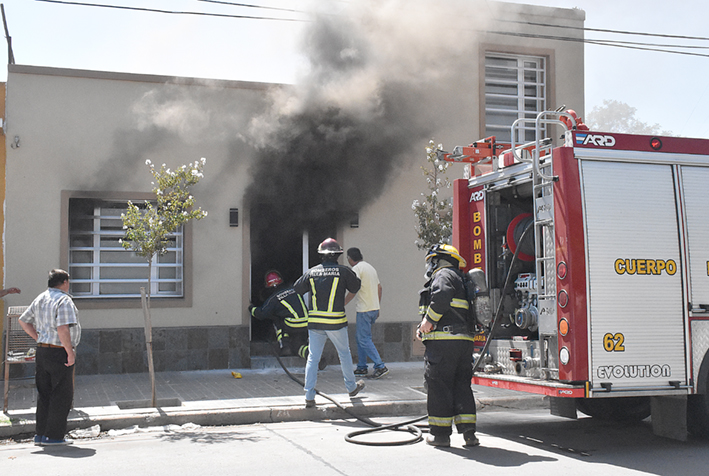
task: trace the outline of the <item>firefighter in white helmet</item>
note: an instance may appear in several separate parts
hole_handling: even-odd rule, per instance
[[[463,434],[466,447],[478,446],[479,442],[476,436],[476,406],[471,387],[474,333],[465,319],[469,306],[460,269],[465,268],[466,262],[455,247],[447,244],[438,244],[431,248],[426,257],[426,284],[420,295],[419,307],[422,318],[417,334],[425,346],[425,380],[427,387],[427,408],[430,434],[426,441],[431,446],[449,447],[453,423],[459,432]]]
[[[307,330],[308,320],[307,308],[301,296],[290,286],[286,285],[279,271],[271,270],[265,274],[264,284],[270,295],[260,307],[249,305],[249,311],[253,317],[260,320],[269,320],[273,321],[281,356],[296,355],[306,360],[308,353],[308,334]]]
[[[353,364],[349,344],[347,328],[348,322],[345,313],[345,298],[346,290],[353,294],[359,292],[361,281],[349,267],[338,264],[338,258],[344,251],[335,239],[328,238],[319,245],[318,250],[322,263],[308,270],[295,282],[294,289],[300,294],[311,293],[308,325],[310,352],[306,363],[305,376],[306,408],[315,407],[315,386],[317,382],[317,370],[327,338],[331,340],[337,350],[345,385],[350,397],[356,396],[365,386],[364,382],[355,380]]]

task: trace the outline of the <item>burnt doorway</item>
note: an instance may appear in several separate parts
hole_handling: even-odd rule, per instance
[[[322,223],[312,224],[294,222],[291,217],[282,217],[272,204],[260,204],[251,206],[250,212],[251,286],[251,303],[259,307],[269,296],[264,280],[266,273],[271,270],[278,270],[283,277],[285,283],[292,284],[302,275],[304,270],[321,262],[316,248],[326,238],[336,236],[336,224],[327,220]],[[275,340],[275,333],[271,322],[258,320],[251,317],[251,342],[264,342]]]

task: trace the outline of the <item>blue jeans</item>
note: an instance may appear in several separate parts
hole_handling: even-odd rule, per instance
[[[372,340],[372,327],[379,315],[379,310],[364,312],[356,312],[356,338],[358,354],[358,361],[357,370],[367,370],[367,356],[371,359],[374,364],[375,369],[385,368],[385,366]]]
[[[346,388],[348,393],[352,391],[356,388],[356,382],[354,374],[354,367],[349,346],[349,341],[347,327],[336,330],[326,330],[309,329],[309,352],[306,364],[305,373],[305,396],[307,400],[312,400],[316,397],[315,388],[317,380],[318,365],[320,361],[325,344],[328,338],[332,341],[337,351]]]

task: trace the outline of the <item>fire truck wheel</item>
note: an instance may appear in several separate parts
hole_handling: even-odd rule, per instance
[[[577,409],[587,415],[600,420],[613,421],[640,421],[650,416],[651,412],[650,397],[615,397],[617,398],[577,399]]]
[[[709,438],[709,394],[705,394],[689,395],[687,403],[687,428],[690,434],[697,437]]]

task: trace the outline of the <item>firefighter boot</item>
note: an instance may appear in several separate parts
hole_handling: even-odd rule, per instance
[[[479,445],[480,443],[478,439],[475,434],[475,431],[473,431],[469,430],[469,431],[464,432],[464,442],[465,440],[464,446],[467,447],[474,447]]]
[[[450,447],[450,437],[446,435],[429,435],[426,439],[426,444],[437,447]]]

